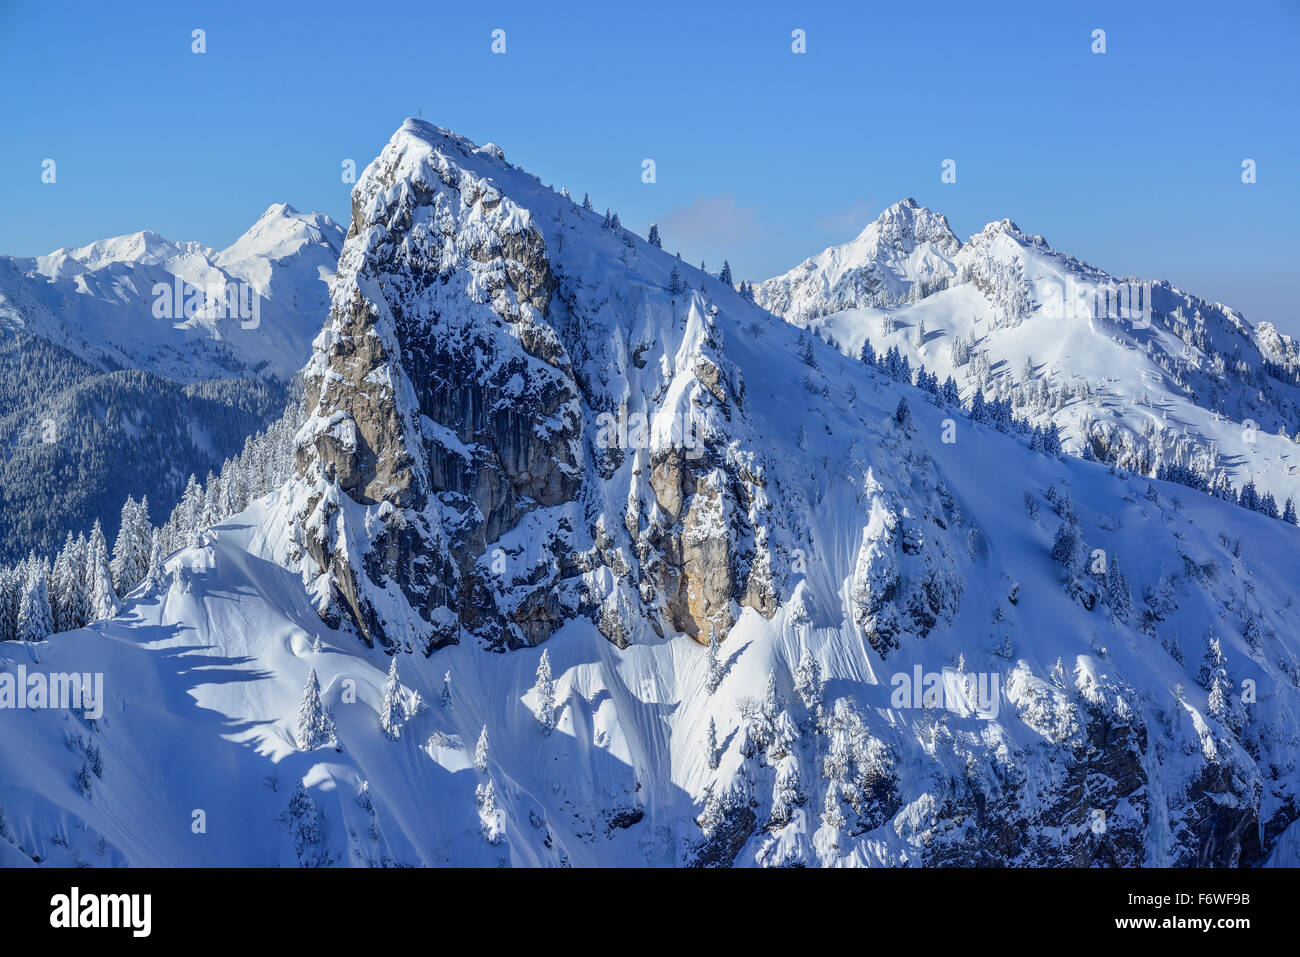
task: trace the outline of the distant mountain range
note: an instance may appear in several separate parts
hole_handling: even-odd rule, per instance
[[[342,230],[327,217],[274,204],[232,246],[218,252],[195,242],[175,243],[146,231],[32,258],[0,257],[0,445],[6,450],[0,468],[0,562],[58,547],[68,530],[83,530],[98,518],[111,536],[126,495],[148,495],[154,520],[163,521],[193,472],[201,478],[241,448],[245,439],[280,414],[327,311],[329,288],[343,239]]]
[[[964,244],[953,235],[944,217],[907,199],[887,209],[852,242],[828,249],[782,275],[754,285],[755,301],[798,325],[808,326],[853,357],[868,343],[881,356],[891,349],[942,379],[952,375],[967,400],[978,388],[986,399],[1008,399],[1015,414],[1039,426],[1053,421],[1060,429],[1066,450],[1114,462],[1126,470],[1150,475],[1162,466],[1227,495],[1250,483],[1281,506],[1299,493],[1300,345],[1265,322],[1253,327],[1232,307],[1204,301],[1165,282],[1112,276],[1064,253],[1006,220],[991,223]]]

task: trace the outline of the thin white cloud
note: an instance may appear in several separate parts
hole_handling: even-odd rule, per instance
[[[676,208],[666,215],[659,224],[666,243],[676,249],[678,245],[696,247],[724,247],[757,239],[762,235],[757,207],[740,206],[734,194],[727,193],[709,197],[697,197],[689,205]]]
[[[836,212],[828,214],[816,220],[815,226],[839,233],[858,233],[874,220],[875,204],[870,201],[860,199],[854,201],[846,207]]]

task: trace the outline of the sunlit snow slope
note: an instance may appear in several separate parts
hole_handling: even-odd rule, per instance
[[[963,245],[953,237],[942,217],[908,200],[889,208],[853,242],[829,249],[786,274],[755,286],[756,301],[793,322],[810,326],[855,357],[867,340],[879,355],[892,347],[941,379],[952,376],[968,401],[976,387],[988,398],[1011,398],[1017,415],[1039,424],[1057,422],[1067,449],[1079,454],[1087,443],[1101,456],[1107,448],[1123,468],[1149,473],[1162,463],[1193,467],[1210,481],[1218,475],[1235,489],[1250,481],[1281,504],[1300,491],[1296,437],[1300,432],[1300,354],[1296,342],[1267,323],[1253,326],[1229,306],[1203,301],[1164,282],[1115,277],[1050,247],[1042,237],[1026,234],[1010,221],[991,223]],[[1131,291],[1134,303],[1151,307],[1125,312]]]

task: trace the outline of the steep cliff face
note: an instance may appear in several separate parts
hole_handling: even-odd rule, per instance
[[[353,194],[353,217],[332,297],[331,315],[305,374],[310,418],[299,437],[297,526],[323,616],[389,648],[417,645],[426,653],[468,632],[504,648],[535,644],[578,613],[603,621],[616,643],[627,642],[627,611],[656,631],[683,630],[707,642],[710,629],[726,634],[743,594],[771,613],[774,598],[747,574],[754,534],[747,514],[756,496],[705,441],[713,418],[727,419],[738,409],[721,360],[710,357],[714,322],[700,294],[626,296],[638,243],[606,229],[593,238],[577,207],[535,188],[505,196],[500,181],[525,180],[493,146],[483,149],[427,124],[409,120],[361,178]],[[613,548],[617,525],[597,529],[604,483],[627,483],[625,541]],[[580,253],[619,257],[614,271],[593,288],[584,262],[569,264],[565,242]],[[598,330],[623,338],[621,354],[602,355],[591,334]]]
[[[322,612],[332,620],[348,619],[365,639],[394,647],[413,640],[427,651],[456,638],[461,626],[514,646],[544,639],[559,616],[559,579],[572,574],[572,548],[561,520],[549,519],[551,565],[509,578],[509,587],[521,592],[507,608],[496,607],[488,543],[498,543],[531,513],[559,509],[574,501],[583,472],[582,410],[568,355],[547,320],[555,284],[545,242],[527,211],[503,196],[483,175],[475,148],[411,121],[363,175],[353,194],[353,217],[333,294],[331,314],[305,374],[311,417],[299,437],[298,466],[306,491],[300,518],[315,514],[302,544],[321,575]],[[349,527],[360,513],[361,529]]]

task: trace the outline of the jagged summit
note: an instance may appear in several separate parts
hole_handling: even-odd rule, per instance
[[[888,207],[850,243],[829,248],[785,274],[755,285],[755,300],[765,308],[798,322],[806,322],[840,309],[900,302],[953,274],[952,258],[962,248],[944,216],[921,206],[911,196]]]
[[[481,147],[424,121],[407,120],[359,179],[352,196],[353,217],[333,290],[330,319],[305,373],[311,417],[300,436],[299,485],[294,491],[291,521],[322,613],[332,622],[350,622],[366,640],[430,651],[467,631],[502,645],[534,644],[579,610],[611,603],[606,625],[622,630],[637,625],[613,613],[628,593],[582,580],[596,531],[579,519],[597,494],[592,459],[604,471],[625,464],[625,449],[591,449],[591,426],[603,412],[641,413],[651,422],[647,449],[660,482],[682,483],[690,472],[677,449],[661,447],[674,422],[705,434],[728,391],[719,363],[711,359],[701,293],[667,289],[673,258],[624,232],[604,228],[599,218],[510,167],[497,147]],[[690,547],[675,546],[632,600],[658,629],[683,627],[694,634],[731,625],[733,587],[691,597]],[[503,589],[491,553],[514,554],[524,526],[542,566],[511,569],[513,584]],[[677,538],[692,495],[679,490],[655,536]],[[378,573],[375,554],[419,556],[410,566]],[[735,291],[690,269],[693,279],[736,304]],[[649,493],[639,486],[624,493],[623,510]],[[677,356],[645,369],[645,355]],[[611,355],[600,334],[626,345]]]
[[[198,242],[175,243],[148,229],[100,240],[81,247],[65,247],[27,261],[34,264],[34,272],[51,279],[60,279],[106,268],[118,264],[158,265],[187,254],[210,255],[212,250]]]
[[[974,244],[987,243],[998,237],[1004,237],[1018,244],[1039,247],[1048,251],[1052,251],[1050,245],[1044,237],[1026,232],[1010,219],[1004,218],[1000,220],[988,223],[980,232],[973,235],[968,242]]]
[[[867,227],[855,242],[866,240],[859,252],[877,258],[886,247],[904,255],[910,254],[918,245],[929,244],[944,254],[953,255],[960,249],[961,243],[953,233],[946,218],[941,214],[919,205],[911,197],[883,211],[876,221]]]

